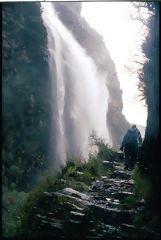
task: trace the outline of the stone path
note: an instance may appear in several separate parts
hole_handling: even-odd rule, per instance
[[[134,226],[133,223],[134,216],[141,215],[144,208],[144,201],[137,202],[133,208],[129,207],[126,202],[127,197],[134,195],[134,183],[131,177],[131,172],[123,169],[123,163],[116,159],[113,163],[104,160],[104,165],[113,165],[114,171],[109,178],[102,176],[100,180],[94,181],[86,192],[81,193],[71,188],[66,188],[60,191],[54,192],[45,192],[40,206],[33,209],[33,215],[31,229],[35,234],[35,236],[51,236],[60,239],[109,239],[159,239],[159,235],[149,229],[145,226],[139,227]]]

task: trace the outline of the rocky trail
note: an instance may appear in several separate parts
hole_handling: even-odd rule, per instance
[[[132,177],[131,179],[132,172],[124,169],[123,163],[119,159],[112,162],[104,161],[104,164],[110,166],[112,164],[114,170],[110,176],[111,177],[102,176],[100,180],[95,180],[86,191],[82,192],[77,191],[71,188],[65,188],[56,192],[44,192],[44,194],[40,205],[33,208],[33,216],[31,220],[31,230],[36,236],[52,237],[60,239],[116,239],[159,239],[159,235],[145,226],[138,227],[134,226],[134,218],[141,215],[144,209],[144,200],[137,202],[131,207],[127,203],[127,198],[134,195],[134,183]]]

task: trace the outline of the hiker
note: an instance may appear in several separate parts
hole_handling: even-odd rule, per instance
[[[136,125],[133,125],[127,132],[124,137],[120,148],[121,151],[124,151],[125,165],[125,169],[129,169],[131,170],[133,169],[136,162],[137,162],[138,154],[139,145],[142,143],[142,138],[140,132],[136,127]]]

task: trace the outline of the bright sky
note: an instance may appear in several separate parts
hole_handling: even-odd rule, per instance
[[[123,113],[127,119],[130,123],[134,123],[146,126],[147,112],[144,102],[140,102],[138,97],[139,93],[137,88],[138,80],[135,74],[128,70],[126,66],[130,67],[134,67],[134,70],[137,70],[137,66],[133,63],[134,55],[138,55],[137,57],[135,56],[135,60],[139,61],[143,61],[143,57],[140,52],[139,49],[141,41],[144,37],[144,31],[142,24],[137,21],[131,20],[131,16],[134,11],[134,7],[132,6],[131,2],[82,2],[82,15],[92,27],[96,29],[103,37],[106,45],[110,53],[112,58],[115,63],[116,68],[122,91],[123,89]],[[29,0],[24,0],[24,2],[31,1]],[[5,2],[4,0],[0,1],[1,2]],[[19,0],[13,0],[16,1],[21,1]],[[146,16],[146,13],[143,14]]]
[[[134,60],[143,62],[144,60],[142,54],[141,56],[140,47],[141,42],[145,37],[145,30],[140,22],[132,20],[131,17],[135,10],[130,2],[82,2],[82,10],[81,15],[85,18],[87,22],[101,34],[115,64],[121,88],[123,91],[123,113],[127,119],[131,123],[135,123],[141,125],[146,126],[147,110],[143,101],[139,102],[139,94],[137,86],[138,82],[137,75],[128,70],[126,66],[134,68],[132,69],[137,71],[138,65],[134,64]]]

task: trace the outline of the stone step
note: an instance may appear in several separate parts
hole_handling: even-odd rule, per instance
[[[113,172],[110,176],[110,178],[113,178],[126,179],[126,180],[130,178],[132,174],[132,172],[130,171],[126,171],[126,172],[123,170],[115,170],[114,173]]]
[[[151,240],[149,239],[159,240],[160,234],[151,230],[146,227],[142,227],[140,228],[133,225],[128,224],[124,223],[123,223],[120,228],[121,232],[120,230],[120,236],[123,238],[127,237],[129,239],[136,239]]]
[[[33,209],[34,216],[32,220],[31,228],[35,226],[37,232],[41,233],[46,231],[52,234],[53,238],[55,237],[65,238],[72,237],[72,239],[77,238],[79,232],[79,239],[99,239],[101,238],[110,240],[119,239],[137,239],[137,237],[142,237],[146,239],[145,237],[154,236],[154,239],[157,240],[156,235],[145,228],[136,228],[133,224],[134,215],[142,213],[145,204],[144,200],[137,202],[135,206],[132,209],[124,200],[130,196],[134,196],[133,189],[134,191],[134,182],[131,178],[132,172],[123,170],[123,163],[116,161],[112,162],[104,161],[104,164],[114,165],[115,170],[110,177],[106,176],[102,176],[100,180],[93,181],[92,183],[86,192],[80,192],[68,187],[56,192],[44,192],[44,194],[39,207]],[[150,233],[145,234],[147,230]],[[80,176],[83,173],[79,172]]]
[[[98,224],[97,229],[95,225],[94,227],[90,229],[88,234],[87,239],[89,238],[90,239],[100,239],[100,234],[103,235],[103,239],[118,239],[119,237],[119,228],[116,228],[115,226],[107,224],[105,224],[102,222],[103,223],[99,223],[99,226]],[[95,230],[98,229],[100,230]]]
[[[132,222],[132,217],[133,211],[125,210],[123,210],[116,208],[109,207],[107,203],[107,205],[103,204],[94,204],[90,206],[90,208],[95,216],[97,216],[97,219],[101,219],[102,222],[106,224],[111,224],[117,227],[118,227],[121,225],[123,218],[126,222],[127,223]]]
[[[132,179],[121,179],[109,178],[108,181],[111,182],[119,183],[131,185],[134,185],[134,180]]]
[[[135,196],[135,194],[131,192],[125,191],[118,191],[114,192],[110,192],[110,196],[114,196],[112,197],[123,201],[125,199],[130,196]]]

